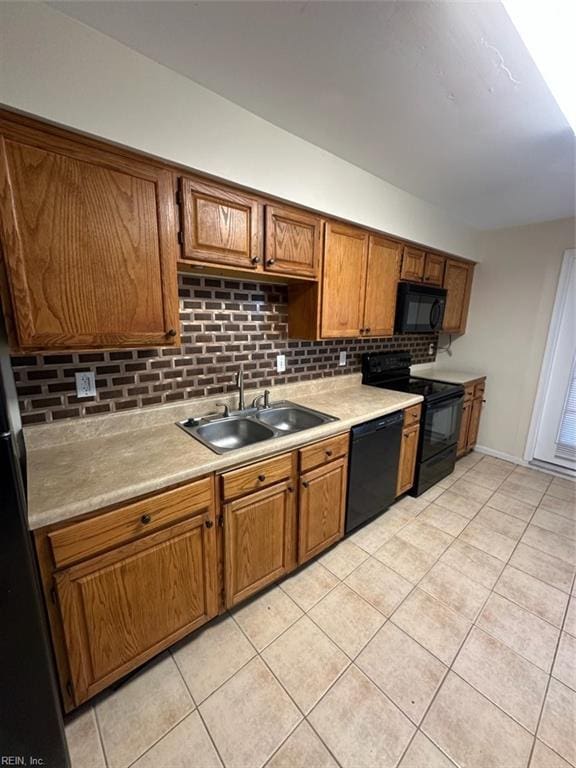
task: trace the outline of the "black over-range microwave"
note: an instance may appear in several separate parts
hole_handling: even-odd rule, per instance
[[[405,333],[421,333],[438,331],[442,328],[447,293],[446,289],[423,285],[416,283],[399,283],[398,288],[395,327],[396,332]]]

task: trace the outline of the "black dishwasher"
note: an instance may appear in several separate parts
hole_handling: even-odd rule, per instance
[[[396,494],[397,478],[403,426],[403,412],[399,411],[352,428],[350,450],[348,482],[348,496],[345,529],[347,533],[353,530],[382,512],[394,502]]]

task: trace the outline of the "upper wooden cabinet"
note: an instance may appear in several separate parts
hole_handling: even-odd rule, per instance
[[[267,272],[314,278],[318,277],[321,258],[322,219],[318,216],[280,205],[267,205],[265,218],[266,226],[264,268]]]
[[[261,222],[261,207],[258,201],[246,194],[188,177],[181,177],[180,182],[180,194],[183,250],[182,259],[203,263],[210,263],[229,266],[248,270],[257,268],[262,261]]]
[[[423,280],[427,284],[432,285],[443,286],[443,281],[446,258],[438,254],[430,253],[426,253]]]
[[[369,244],[367,266],[363,326],[363,335],[368,336],[380,337],[393,335],[394,329],[397,290],[400,268],[402,245],[375,235],[370,235]]]
[[[365,288],[369,235],[365,230],[346,226],[335,222],[326,222],[322,294],[321,333],[322,338],[358,337],[363,326]]]
[[[410,246],[404,246],[403,250],[401,276],[402,280],[419,282],[423,280],[424,275],[426,255],[424,251]]]
[[[474,265],[469,262],[447,259],[446,264],[443,284],[447,291],[446,303],[442,331],[449,333],[464,333],[468,314]]]
[[[5,267],[4,296],[9,325],[14,331],[13,345],[22,349],[109,347],[175,344],[179,336],[176,266],[177,251],[175,211],[171,172],[119,152],[107,151],[89,139],[75,138],[56,129],[39,131],[22,122],[0,119],[0,229]]]

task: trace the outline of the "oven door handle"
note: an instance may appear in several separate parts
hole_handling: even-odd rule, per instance
[[[441,315],[441,304],[439,299],[435,299],[431,307],[430,312],[429,320],[431,329],[435,331],[440,321]]]

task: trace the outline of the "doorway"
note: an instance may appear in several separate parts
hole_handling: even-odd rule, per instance
[[[568,250],[564,255],[540,378],[527,448],[527,458],[530,462],[549,469],[576,475],[576,250]]]

